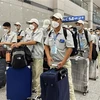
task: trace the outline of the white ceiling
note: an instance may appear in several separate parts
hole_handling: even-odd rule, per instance
[[[96,5],[100,7],[100,0],[93,0]]]

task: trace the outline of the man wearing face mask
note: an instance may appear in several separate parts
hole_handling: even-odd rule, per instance
[[[16,46],[18,47],[22,45],[33,45],[31,46],[35,45],[34,46],[32,50],[33,61],[32,68],[32,80],[33,78],[32,86],[32,90],[34,93],[33,97],[32,95],[33,100],[40,100],[41,91],[40,86],[40,76],[43,72],[43,63],[44,49],[43,37],[43,33],[42,31],[38,29],[39,25],[39,23],[37,19],[34,18],[27,22],[29,25],[29,27],[32,31],[32,39],[30,41],[22,42],[17,43]],[[12,45],[12,47],[14,46],[16,45]]]
[[[25,33],[21,28],[21,24],[18,22],[17,22],[14,24],[15,26],[16,31],[15,31],[17,34],[17,42],[18,42],[22,41],[25,35]]]
[[[49,19],[45,19],[43,23],[43,27],[42,28],[44,36],[44,42],[46,38],[48,33],[51,31],[51,24]]]
[[[12,32],[11,29],[11,24],[8,22],[6,22],[3,24],[4,34],[1,41],[0,45],[4,45],[4,47],[5,47],[9,50],[11,50],[10,46],[14,43],[18,42],[17,41],[17,37],[16,33]]]
[[[52,66],[52,64],[56,64],[58,67],[59,70],[60,68],[64,67],[68,69],[69,89],[70,87],[70,100],[76,100],[74,92],[73,84],[72,80],[71,67],[71,63],[69,58],[72,51],[72,48],[74,48],[74,45],[72,35],[70,31],[66,30],[67,32],[67,39],[65,39],[63,32],[62,24],[62,20],[63,18],[61,14],[60,13],[56,13],[52,16],[51,17],[52,21],[52,25],[53,29],[49,37],[49,35],[48,35],[45,41],[45,50],[48,61],[48,64],[51,68],[55,66]]]
[[[79,55],[85,57],[85,58],[89,58],[90,61],[92,58],[92,40],[90,32],[88,32],[88,31],[84,29],[84,22],[81,20],[80,20],[76,22],[77,34],[77,41],[78,45]],[[84,51],[82,52],[79,51]]]

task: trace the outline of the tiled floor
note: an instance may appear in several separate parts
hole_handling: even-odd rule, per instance
[[[82,96],[84,95],[78,92],[75,92],[76,96],[76,100],[100,100],[100,77],[97,81],[91,80],[90,79],[89,92],[86,96]],[[0,100],[6,100],[6,95],[5,88],[1,88],[3,89],[0,89]],[[100,76],[100,75],[99,74],[99,76]]]
[[[94,80],[90,80],[89,87],[89,92],[86,96],[82,96],[84,95],[78,92],[75,92],[76,96],[76,100],[100,100],[100,72],[99,74],[99,80],[98,78],[95,82]],[[5,87],[1,89],[0,90],[0,100],[6,100],[6,93],[5,89],[6,91]]]

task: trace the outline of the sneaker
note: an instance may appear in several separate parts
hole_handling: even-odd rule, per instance
[[[36,93],[36,90],[32,90],[32,93]]]
[[[43,99],[39,96],[35,96],[31,99],[34,100],[41,100]]]
[[[36,100],[42,100],[41,96],[38,96]]]

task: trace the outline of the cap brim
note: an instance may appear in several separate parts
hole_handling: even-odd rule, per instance
[[[25,22],[28,24],[32,24],[34,22],[29,21]]]
[[[52,15],[54,16],[49,17],[52,19],[55,18],[59,19],[61,18],[57,18],[59,17]]]
[[[15,24],[13,25],[17,25],[22,26],[20,24]]]
[[[84,24],[79,22],[75,22],[75,24],[83,24],[84,26]]]

